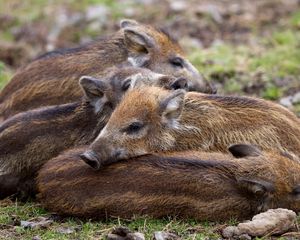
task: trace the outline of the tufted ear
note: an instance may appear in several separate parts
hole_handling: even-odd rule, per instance
[[[132,19],[122,19],[120,22],[120,28],[131,27],[139,25],[140,24],[136,21]]]
[[[79,81],[79,85],[80,85],[84,93],[86,99],[95,109],[95,113],[100,112],[103,108],[104,104],[107,102],[106,93],[108,91],[109,87],[108,83],[103,80],[98,79],[90,76],[82,76]]]
[[[180,117],[181,115],[184,104],[184,101],[185,91],[181,89],[173,91],[171,91],[169,95],[164,98],[160,101],[159,106],[160,113],[162,117],[162,122],[168,124],[172,126],[176,126],[176,124],[175,124]]]
[[[155,40],[145,32],[140,30],[139,28],[128,27],[124,27],[124,36],[125,44],[128,50],[131,55],[136,54],[147,54],[155,45]]]
[[[138,67],[142,67],[148,62],[150,58],[149,53],[153,51],[157,46],[157,44],[154,37],[149,33],[148,28],[132,20],[121,20],[121,26],[123,30],[124,38],[124,42],[128,52],[128,60],[133,66]]]
[[[129,89],[132,90],[130,89],[138,88],[142,86],[143,86],[143,75],[140,73],[138,73],[130,77],[130,85]]]
[[[230,153],[231,152],[232,155],[237,158],[241,158],[249,156],[258,156],[262,155],[262,154],[261,150],[257,147],[253,145],[247,144],[233,144],[235,145],[231,145],[228,149]]]
[[[237,179],[239,187],[244,190],[256,196],[262,196],[266,194],[266,193],[270,193],[274,192],[274,184],[270,182],[264,180],[248,179],[244,178],[240,178],[238,179]]]

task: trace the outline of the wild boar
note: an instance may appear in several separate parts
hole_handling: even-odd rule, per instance
[[[144,25],[132,20],[123,20],[120,25],[121,27],[120,31],[109,37],[101,39],[85,46],[48,53],[42,56],[19,70],[3,90],[0,94],[0,119],[6,119],[10,116],[23,111],[43,106],[60,104],[73,102],[78,100],[82,94],[77,84],[78,79],[83,75],[98,75],[111,66],[115,66],[129,61],[134,67],[144,67],[156,72],[174,76],[177,78],[182,77],[188,80],[188,89],[197,91],[210,92],[214,91],[207,81],[205,81],[198,71],[186,58],[178,42],[163,31],[148,25]]]
[[[62,215],[77,216],[87,218],[98,218],[119,217],[128,219],[136,215],[145,215],[157,218],[171,216],[200,220],[225,221],[233,218],[248,219],[257,213],[268,209],[280,207],[300,211],[300,174],[300,166],[298,161],[285,153],[275,152],[261,152],[257,147],[246,145],[234,145],[229,148],[229,154],[201,152],[191,151],[149,155],[122,161],[105,167],[98,171],[94,171],[80,160],[80,154],[84,151],[85,147],[68,151],[57,157],[48,161],[41,169],[37,178],[37,183],[39,192],[38,197],[40,201],[48,210]]]
[[[151,153],[169,151],[195,150],[227,152],[227,146],[240,143],[247,143],[261,146],[263,150],[277,149],[283,151],[287,151],[300,156],[300,121],[292,112],[277,104],[257,98],[209,95],[193,92],[187,93],[180,89],[172,92],[156,87],[145,88],[141,87],[128,92],[112,114],[110,119],[105,127],[82,157],[88,164],[97,169],[104,165],[123,159]]]
[[[75,146],[91,143],[107,122],[111,113],[127,89],[131,86],[131,82],[138,80],[144,84],[149,85],[154,84],[168,88],[185,88],[187,82],[181,78],[177,78],[155,73],[145,68],[138,68],[130,67],[121,69],[111,68],[106,76],[99,79],[86,76],[81,77],[80,82],[81,88],[84,93],[84,98],[80,101],[72,103],[47,107],[18,114],[2,123],[0,126],[0,173],[2,180],[0,183],[0,199],[15,191],[19,178],[21,183],[25,181],[24,179],[32,179],[40,167],[48,160],[56,156],[62,151]]]

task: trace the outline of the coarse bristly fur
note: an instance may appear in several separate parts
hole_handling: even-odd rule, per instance
[[[24,179],[31,181],[38,170],[46,161],[56,156],[62,151],[72,147],[91,143],[99,133],[108,120],[111,113],[127,89],[130,89],[132,83],[138,79],[142,84],[148,85],[152,84],[168,88],[172,88],[172,84],[179,88],[182,80],[156,73],[144,68],[125,67],[123,68],[109,68],[105,76],[97,78],[86,76],[81,77],[80,84],[85,96],[82,101],[37,109],[18,114],[2,123],[0,126],[0,175],[2,179],[0,182],[0,198],[4,198],[12,192],[18,192],[18,184],[23,185]],[[16,181],[19,177],[20,181]]]
[[[109,217],[119,217],[128,219],[137,215],[145,215],[157,218],[169,216],[175,216],[181,218],[190,218],[202,221],[210,220],[219,221],[234,219],[248,219],[257,213],[272,208],[287,208],[296,211],[300,211],[300,167],[299,162],[289,156],[276,151],[261,152],[252,146],[244,145],[230,146],[230,154],[212,153],[191,151],[149,155],[123,161],[104,167],[100,171],[95,171],[80,161],[80,155],[87,147],[71,150],[47,162],[40,171],[37,180],[39,201],[49,210],[63,215],[105,219]]]
[[[204,92],[209,92],[213,91],[210,85],[206,82],[195,68],[185,57],[179,44],[163,32],[158,30],[151,26],[141,24],[133,20],[123,20],[121,23],[121,30],[109,37],[103,38],[90,44],[75,49],[63,50],[50,53],[44,55],[20,69],[0,93],[0,119],[4,120],[17,113],[27,110],[43,106],[53,105],[73,102],[78,100],[82,95],[77,83],[78,79],[83,75],[94,75],[101,74],[105,69],[130,61],[134,66],[147,68],[155,72],[186,78],[188,82],[189,89]]]
[[[181,90],[171,92],[156,87],[138,88],[126,94],[124,98],[116,109],[105,127],[83,156],[83,160],[97,168],[118,160],[156,152],[167,151],[194,150],[216,151],[227,152],[227,147],[232,144],[245,143],[257,145],[266,150],[274,149],[289,152],[300,157],[300,121],[292,112],[277,104],[257,98],[210,95],[198,93],[186,93]],[[91,154],[95,157],[90,158]]]

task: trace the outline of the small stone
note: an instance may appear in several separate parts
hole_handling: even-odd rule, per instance
[[[234,237],[235,236],[240,234],[237,227],[235,226],[229,226],[225,228],[224,228],[222,232],[222,234],[224,238],[228,238],[230,239]]]
[[[161,231],[156,231],[158,232],[154,232],[154,239],[157,240],[179,240],[180,238],[179,236],[173,233]]]
[[[131,240],[145,240],[144,234],[137,232],[133,233],[129,233],[126,238],[126,239]]]
[[[295,105],[300,103],[300,92],[296,93],[292,98],[292,103],[295,104]]]
[[[294,226],[296,221],[296,214],[294,211],[286,209],[279,208],[277,209],[271,209],[265,212],[255,215],[250,222],[245,223],[241,223],[237,226],[240,232],[247,234],[251,236],[259,236],[257,237],[264,236],[270,234],[274,235],[281,234],[286,232]]]
[[[43,217],[38,217],[40,218],[35,219],[35,221],[21,221],[20,223],[21,227],[32,229],[48,228],[53,221]]]
[[[38,236],[35,236],[31,239],[34,240],[41,240],[40,236],[36,235]]]
[[[107,240],[125,240],[125,237],[119,236],[120,235],[110,233],[110,234],[107,235]]]
[[[59,233],[66,234],[70,234],[74,232],[75,231],[73,227],[60,227],[55,230]]]
[[[113,233],[108,234],[107,237],[108,240],[145,240],[144,234],[137,232],[131,232],[128,228],[121,226],[120,227],[114,228],[112,232]]]
[[[252,239],[251,236],[250,236],[247,234],[243,234],[239,236],[239,240],[251,240]]]
[[[171,1],[170,6],[171,10],[173,10],[175,12],[181,12],[186,10],[187,8],[187,6],[186,1],[181,1],[177,0],[179,1]]]
[[[285,97],[279,100],[281,101],[279,102],[281,105],[286,107],[289,108],[293,106],[292,101],[293,97],[292,99],[292,96],[287,96],[289,97]]]

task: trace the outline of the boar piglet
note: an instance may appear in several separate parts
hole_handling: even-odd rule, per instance
[[[103,71],[110,67],[125,63],[129,61],[133,66],[147,68],[155,72],[174,76],[178,78],[182,77],[187,79],[189,90],[205,92],[213,92],[212,87],[203,78],[198,71],[187,59],[177,41],[164,32],[151,26],[147,25],[141,24],[133,20],[123,20],[120,24],[121,29],[113,35],[74,49],[69,49],[59,50],[48,53],[33,61],[18,71],[12,79],[5,87],[0,94],[0,118],[4,120],[17,113],[27,110],[39,107],[73,102],[82,96],[82,92],[78,89],[77,82],[82,75],[90,75],[94,76],[103,73]]]
[[[157,218],[169,216],[193,219],[203,221],[210,220],[225,221],[233,218],[248,219],[258,212],[280,207],[300,211],[300,184],[300,163],[292,159],[287,155],[275,152],[262,152],[253,146],[245,145],[234,145],[229,148],[230,154],[199,152],[191,151],[149,155],[123,161],[105,167],[98,171],[94,171],[80,160],[80,154],[84,149],[74,149],[48,161],[40,171],[37,180],[40,201],[48,210],[64,215],[91,218],[98,218],[119,217],[127,219],[137,215],[145,215]]]
[[[56,156],[62,151],[75,146],[91,143],[93,139],[97,136],[108,120],[111,113],[127,89],[131,87],[131,82],[137,81],[140,83],[148,85],[154,84],[168,88],[182,88],[186,87],[186,81],[181,78],[170,77],[152,72],[149,69],[129,67],[120,69],[112,68],[106,76],[99,79],[86,76],[81,77],[80,82],[80,86],[84,93],[82,101],[66,104],[42,108],[21,113],[7,120],[0,125],[0,174],[3,181],[0,182],[0,192],[6,192],[3,188],[8,189],[12,189],[18,184],[7,184],[18,182],[14,179],[21,178],[31,179],[39,168],[48,160]],[[7,196],[3,193],[0,198]]]
[[[83,160],[98,170],[102,165],[109,164],[118,160],[156,152],[169,151],[192,150],[217,151],[227,152],[227,146],[232,144],[245,143],[260,145],[264,150],[273,149],[290,152],[300,157],[300,121],[292,112],[277,104],[257,98],[210,95],[192,92],[185,93],[182,89],[171,92],[155,87],[145,88],[141,87],[128,92],[112,114],[107,124],[86,152],[82,156]]]

